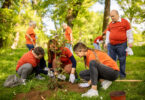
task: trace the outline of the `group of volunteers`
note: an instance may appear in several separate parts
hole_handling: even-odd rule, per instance
[[[69,82],[74,83],[76,78],[78,78],[76,70],[77,62],[73,54],[73,51],[78,56],[82,58],[84,58],[84,62],[86,69],[87,70],[80,71],[79,75],[84,81],[84,83],[80,83],[79,86],[80,87],[84,88],[88,87],[92,87],[86,93],[82,94],[82,97],[87,97],[98,96],[97,84],[100,82],[103,89],[106,90],[112,83],[112,81],[116,80],[120,75],[120,79],[124,79],[126,76],[125,70],[126,64],[126,50],[127,46],[131,48],[132,46],[133,38],[130,25],[128,21],[122,18],[120,18],[117,10],[111,10],[110,15],[112,20],[108,26],[108,27],[101,37],[97,37],[94,41],[94,43],[95,49],[90,48],[85,45],[84,43],[80,42],[76,43],[73,47],[73,49],[72,48],[72,41],[73,41],[71,28],[66,24],[62,25],[65,32],[64,36],[67,41],[65,45],[59,46],[58,47],[59,43],[56,39],[52,39],[48,41],[48,67],[46,71],[46,62],[44,58],[44,53],[45,55],[44,49],[41,47],[35,47],[36,43],[36,35],[34,31],[35,27],[36,27],[36,23],[32,21],[26,33],[26,46],[28,47],[29,51],[22,56],[18,62],[17,66],[16,67],[16,71],[19,75],[23,81],[24,85],[25,84],[27,77],[35,72],[35,76],[39,79],[41,79],[40,73],[42,73],[49,76],[50,77],[56,77],[65,80],[66,76],[62,74],[62,72],[68,74],[69,74]],[[108,49],[108,54],[101,50],[99,45],[101,40],[105,40],[105,42],[104,47]],[[118,57],[120,66],[120,69],[118,66],[116,62],[116,57]],[[61,70],[58,70],[60,66]]]

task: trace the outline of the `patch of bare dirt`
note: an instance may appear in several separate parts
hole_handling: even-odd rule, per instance
[[[57,90],[60,89],[66,91],[70,92],[69,91],[73,92],[82,93],[86,92],[88,89],[86,88],[81,88],[77,85],[79,84],[71,84],[73,83],[62,81],[64,82],[59,82],[58,84],[60,85],[56,85],[59,87],[55,87],[54,90],[47,90],[42,92],[38,90],[31,90],[30,92],[26,93],[20,93],[15,96],[13,100],[45,100],[45,98],[51,98],[49,97],[53,96],[54,92],[55,94]]]

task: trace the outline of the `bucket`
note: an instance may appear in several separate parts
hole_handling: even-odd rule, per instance
[[[112,91],[110,94],[111,100],[126,100],[125,92],[123,91]]]

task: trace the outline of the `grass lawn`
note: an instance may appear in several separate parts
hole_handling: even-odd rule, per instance
[[[125,79],[131,79],[144,80],[141,82],[113,82],[113,83],[106,91],[100,88],[100,84],[98,87],[99,95],[96,99],[95,97],[91,98],[83,98],[81,97],[81,93],[71,92],[70,91],[64,92],[61,90],[59,90],[52,95],[51,98],[46,98],[46,100],[89,100],[110,100],[109,92],[119,90],[127,92],[126,93],[126,96],[127,100],[145,100],[145,47],[135,47],[133,48],[135,55],[133,56],[127,56],[127,61],[126,68],[127,78]],[[26,85],[25,86],[21,85],[16,87],[11,88],[7,88],[3,87],[3,84],[5,80],[9,75],[17,73],[15,71],[15,70],[17,62],[22,55],[29,50],[26,49],[24,48],[20,48],[15,50],[7,49],[1,50],[0,55],[0,100],[13,100],[16,94],[21,93],[26,93],[32,90],[33,89],[41,91],[45,91],[48,90],[48,84],[49,78],[46,77],[46,80],[41,80],[41,81],[34,78],[33,78],[30,80],[28,80]],[[79,73],[81,70],[85,69],[84,66],[83,59],[78,58],[75,54],[75,57],[77,61],[77,72]],[[44,57],[47,59],[47,56]]]

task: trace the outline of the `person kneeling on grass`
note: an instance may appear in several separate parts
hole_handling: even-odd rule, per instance
[[[111,58],[104,52],[99,50],[94,50],[89,48],[84,44],[80,42],[76,44],[73,49],[77,56],[82,57],[84,57],[85,65],[86,65],[90,68],[87,70],[81,71],[79,75],[80,75],[81,78],[89,82],[85,83],[80,83],[79,86],[82,87],[87,87],[91,86],[91,89],[87,92],[83,94],[82,93],[82,97],[86,96],[87,97],[98,96],[97,86],[98,80],[102,80],[101,84],[103,89],[107,90],[106,89],[112,84],[112,81],[116,80],[118,77],[119,73],[119,69],[115,61]]]
[[[28,52],[22,56],[18,62],[16,67],[16,71],[21,78],[23,82],[24,86],[25,85],[26,77],[27,79],[28,75],[35,73],[36,77],[36,78],[41,79],[40,78],[39,74],[42,73],[46,75],[48,74],[48,71],[46,71],[41,68],[42,66],[42,64],[40,64],[41,57],[42,59],[44,56],[44,49],[41,47],[37,47],[33,49]],[[45,63],[44,65],[46,65]],[[39,78],[38,77],[39,75]]]
[[[58,42],[54,39],[50,40],[49,39],[48,46],[48,65],[49,69],[53,70],[54,71],[54,75],[58,76],[56,77],[58,78],[62,80],[65,80],[66,77],[64,75],[60,74],[58,70],[56,69],[60,69],[59,68],[63,70],[61,71],[71,75],[69,77],[69,82],[74,83],[74,82],[77,77],[76,70],[75,71],[76,67],[76,61],[73,55],[69,49],[65,47],[61,46],[59,48],[59,46]],[[61,79],[61,76],[63,77],[65,77]]]

